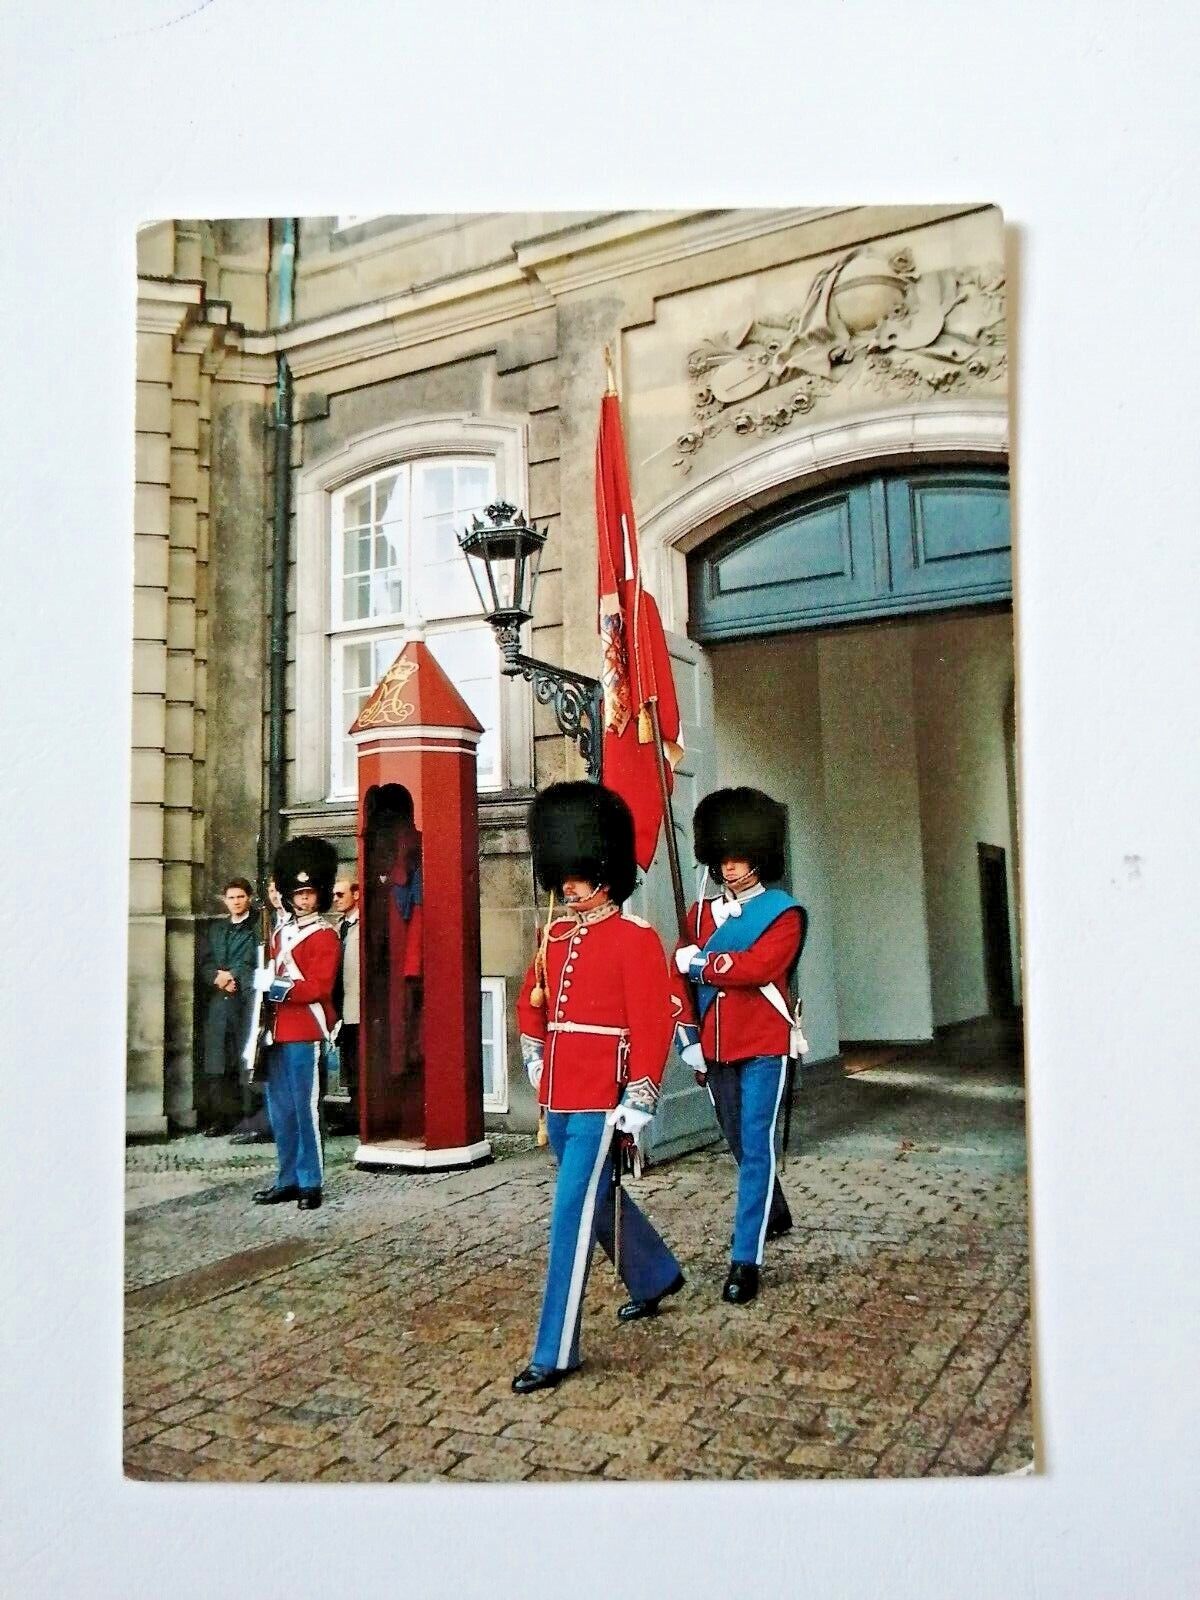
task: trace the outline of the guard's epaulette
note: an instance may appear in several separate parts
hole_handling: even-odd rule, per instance
[[[569,925],[575,925],[576,918],[568,916],[556,918],[550,925],[551,930],[560,929]]]
[[[641,928],[651,928],[651,923],[631,912],[623,911],[621,914],[623,919]]]

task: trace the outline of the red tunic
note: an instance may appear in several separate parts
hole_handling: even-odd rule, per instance
[[[286,998],[273,1005],[272,1036],[275,1043],[319,1041],[333,1024],[335,1017],[332,996],[341,954],[340,942],[334,929],[317,915],[312,921],[286,923],[272,934],[270,951],[278,975],[296,980]],[[315,1003],[320,1007],[325,1019],[324,1032],[310,1008]]]
[[[704,982],[718,987],[718,995],[706,1012],[699,1035],[705,1061],[733,1062],[760,1056],[781,1056],[789,1050],[789,1023],[760,992],[762,986],[775,983],[786,1006],[788,1002],[788,975],[802,946],[805,930],[803,913],[798,908],[787,910],[774,920],[748,950],[710,955],[703,971]],[[695,988],[672,963],[670,976],[677,1022],[696,1024]],[[692,942],[703,948],[717,927],[709,901],[701,903],[699,936],[695,936],[697,908],[694,904],[686,916],[690,939],[680,941],[679,949]]]
[[[529,999],[536,980],[534,967],[529,968],[517,1004],[519,1027],[525,1037],[544,1041],[544,1064],[538,1092],[540,1105],[555,1111],[609,1111],[619,1102],[626,1087],[650,1108],[656,1102],[671,1043],[673,1023],[669,975],[662,945],[653,927],[628,914],[619,913],[589,924],[565,917],[553,923],[546,955],[545,1007],[534,1007]],[[610,1032],[572,1031],[599,1028]]]

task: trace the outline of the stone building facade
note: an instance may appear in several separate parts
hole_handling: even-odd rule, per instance
[[[341,735],[409,630],[418,627],[487,726],[480,762],[483,969],[488,978],[489,1119],[531,1128],[534,1114],[512,1039],[511,1007],[537,922],[522,818],[534,787],[580,771],[577,756],[523,681],[504,680],[452,538],[471,510],[501,496],[550,529],[528,650],[548,660],[596,673],[594,450],[606,344],[617,362],[646,579],[659,598],[676,661],[689,752],[680,776],[680,820],[714,781],[804,782],[793,796],[793,880],[814,908],[809,1010],[819,1009],[814,1054],[833,1056],[846,1038],[918,1037],[986,1007],[987,953],[954,954],[981,914],[962,840],[1000,849],[1011,908],[1012,969],[1019,971],[1007,523],[1007,395],[1002,218],[991,206],[165,221],[139,232],[128,1132],[143,1136],[194,1123],[196,941],[229,875],[262,873],[269,818],[273,548],[282,504],[287,528],[286,658],[281,830],[323,833],[353,858],[353,774]],[[669,933],[669,898],[656,864],[641,905]],[[914,567],[901,582],[895,523],[913,510]],[[862,946],[861,928],[881,921],[906,959]],[[914,1006],[862,1000],[874,972],[881,995],[915,984]],[[888,773],[889,811],[864,801],[875,768]],[[282,416],[291,466],[284,499],[275,480]]]

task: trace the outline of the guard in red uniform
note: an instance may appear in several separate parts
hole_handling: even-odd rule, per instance
[[[266,1059],[266,1102],[279,1160],[275,1184],[254,1194],[257,1204],[275,1204],[295,1200],[302,1211],[316,1209],[322,1202],[323,1159],[319,1101],[319,1060],[321,1047],[336,1019],[332,999],[341,950],[336,931],[320,914],[330,909],[337,866],[336,849],[324,840],[304,836],[287,841],[276,855],[272,873],[285,907],[293,914],[272,933],[268,964],[255,975],[255,984],[271,1008],[269,1024],[271,1041]]]
[[[804,1049],[797,1011],[791,1012],[786,998],[806,933],[807,913],[790,895],[764,885],[784,875],[786,822],[785,809],[759,790],[736,788],[713,792],[701,802],[694,815],[695,856],[723,885],[717,899],[701,898],[687,914],[691,941],[681,941],[674,957],[673,983],[678,1025],[676,1039],[684,1061],[710,1089],[717,1116],[739,1168],[731,1264],[722,1294],[727,1303],[744,1304],[757,1295],[765,1241],[786,1232],[793,1223],[777,1179],[775,1147],[777,1121],[788,1078],[788,1062]]]
[[[638,1136],[654,1116],[674,1024],[669,970],[659,937],[649,925],[621,909],[635,883],[634,832],[630,810],[619,796],[597,784],[556,784],[534,799],[529,824],[536,876],[543,889],[564,899],[567,915],[548,920],[538,957],[527,975],[517,1004],[523,1060],[546,1116],[548,1136],[558,1167],[553,1204],[548,1267],[541,1317],[531,1363],[512,1381],[518,1394],[551,1387],[578,1368],[582,1303],[594,1242],[614,1258],[612,1140],[619,1134]],[[632,1298],[617,1314],[623,1322],[657,1313],[661,1300],[684,1287],[679,1263],[637,1206],[625,1196],[620,1209],[619,1270]]]

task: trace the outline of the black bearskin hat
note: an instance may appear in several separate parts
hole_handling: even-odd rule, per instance
[[[634,822],[628,806],[618,794],[602,785],[586,781],[556,783],[535,796],[530,809],[528,823],[536,879],[543,890],[560,892],[565,877],[579,877],[598,886],[605,885],[613,902],[624,903],[635,887]]]
[[[694,848],[696,859],[715,874],[719,874],[722,862],[728,859],[745,859],[764,882],[773,882],[785,876],[786,813],[784,807],[763,792],[749,787],[737,787],[714,791],[701,801],[694,814]]]
[[[292,910],[292,894],[299,888],[315,888],[317,892],[317,910],[323,912],[331,909],[333,886],[338,870],[338,859],[335,846],[322,839],[312,836],[298,836],[284,842],[275,855],[272,871],[276,887],[286,906]]]

